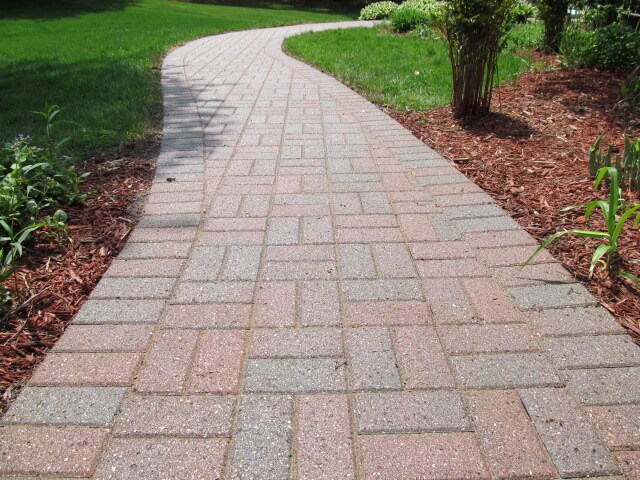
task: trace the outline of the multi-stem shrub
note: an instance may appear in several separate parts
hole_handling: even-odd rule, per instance
[[[361,10],[359,20],[377,20],[388,19],[390,15],[398,9],[398,4],[390,1],[383,1],[379,2],[376,2],[366,6]]]
[[[563,31],[565,26],[570,0],[539,0],[538,5],[539,15],[545,26],[544,43],[544,48],[549,52],[558,52],[561,44]]]
[[[615,167],[618,173],[619,184],[622,189],[628,188],[640,192],[640,137],[633,141],[626,135],[624,149],[621,155],[617,155],[613,159],[614,148],[611,144],[605,153],[601,150],[601,144],[604,135],[600,135],[590,149],[589,168],[589,173],[593,178],[602,167]]]
[[[505,36],[511,24],[510,13],[514,0],[449,0],[444,9],[441,23],[448,46],[448,52],[452,66],[453,86],[453,99],[452,103],[454,116],[458,118],[483,115],[489,111],[497,65],[498,55],[505,45]]]

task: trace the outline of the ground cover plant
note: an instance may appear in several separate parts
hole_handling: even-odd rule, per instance
[[[159,66],[162,55],[170,48],[188,40],[225,31],[306,22],[317,22],[353,19],[358,15],[354,9],[328,10],[327,4],[316,7],[310,2],[297,6],[273,5],[269,2],[243,2],[243,6],[188,3],[169,0],[63,0],[54,2],[33,0],[3,2],[0,24],[3,39],[0,43],[0,94],[2,105],[0,112],[0,141],[4,142],[19,133],[30,134],[38,141],[39,126],[36,119],[24,114],[30,111],[40,110],[46,101],[59,104],[65,111],[65,118],[71,119],[83,128],[82,136],[78,127],[68,124],[61,128],[60,135],[73,137],[67,148],[75,156],[111,148],[125,141],[153,133],[161,119],[161,96],[159,88]],[[341,4],[333,3],[335,9]]]

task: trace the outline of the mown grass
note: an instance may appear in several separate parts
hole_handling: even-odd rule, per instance
[[[326,32],[303,34],[286,40],[285,47],[288,53],[334,76],[375,103],[393,106],[402,110],[421,110],[443,106],[451,101],[452,84],[450,63],[444,42],[437,38],[420,38],[409,35],[400,36],[391,34],[382,27],[324,31]],[[528,59],[517,54],[522,48],[530,48],[541,34],[540,26],[523,26],[514,31],[510,46],[501,55],[499,61],[499,81],[512,81],[529,66]]]
[[[273,5],[264,0],[240,2],[243,6],[188,3],[169,0],[10,0],[0,11],[0,135],[0,142],[7,141],[18,133],[38,135],[42,128],[38,118],[29,112],[44,109],[45,102],[57,104],[64,108],[60,118],[79,124],[59,124],[58,137],[71,135],[70,150],[77,155],[111,148],[124,141],[152,133],[161,120],[161,103],[158,68],[163,53],[172,47],[194,38],[226,31],[305,22],[317,22],[353,19],[358,13],[345,10],[332,11],[326,8],[297,8]]]

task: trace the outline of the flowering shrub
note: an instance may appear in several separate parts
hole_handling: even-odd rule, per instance
[[[398,9],[398,4],[390,1],[381,1],[368,5],[362,9],[360,15],[359,20],[375,20],[388,19],[392,13]]]

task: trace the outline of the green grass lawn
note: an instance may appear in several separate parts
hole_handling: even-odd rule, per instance
[[[452,93],[451,67],[444,42],[433,37],[424,39],[408,35],[402,36],[390,34],[381,27],[329,31],[304,34],[286,40],[285,49],[292,55],[334,76],[375,103],[393,106],[403,110],[421,110],[442,106],[450,102]],[[499,58],[499,77],[501,81],[512,80],[529,65],[527,59],[515,54],[516,46],[527,47],[534,43],[541,33],[539,26],[518,27],[510,47]]]
[[[70,124],[59,124],[58,137],[72,135],[71,152],[78,155],[114,147],[123,141],[153,132],[161,119],[161,101],[158,66],[165,51],[188,40],[225,31],[295,23],[345,20],[355,18],[357,12],[329,10],[325,8],[293,8],[280,5],[272,8],[267,0],[236,2],[244,6],[186,3],[170,0],[10,0],[10,5],[4,4],[0,11],[0,135],[0,144],[19,133],[37,135],[41,130],[42,123],[31,111],[44,109],[45,102],[59,104],[63,109],[60,119],[75,122],[83,128]]]

